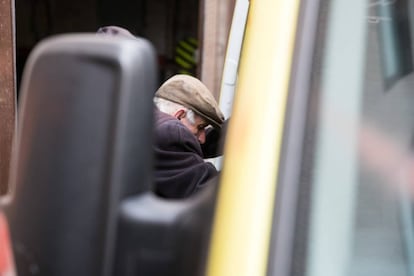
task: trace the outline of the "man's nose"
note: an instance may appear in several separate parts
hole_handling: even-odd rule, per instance
[[[204,144],[205,142],[206,137],[205,130],[202,130],[198,136],[198,139],[200,144]]]

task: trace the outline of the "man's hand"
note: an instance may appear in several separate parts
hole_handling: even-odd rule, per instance
[[[201,145],[202,150],[203,152],[204,158],[211,158],[219,156],[223,154],[224,144],[229,119],[228,119],[226,120],[225,120],[221,127],[221,129],[210,127],[206,130],[206,139],[205,143]]]

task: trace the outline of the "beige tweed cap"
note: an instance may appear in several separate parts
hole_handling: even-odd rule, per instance
[[[207,121],[210,124],[214,127],[220,128],[224,120],[224,116],[221,111],[214,97],[206,86],[198,79],[188,75],[179,74],[172,77],[163,83],[160,88],[156,91],[155,96],[161,98],[183,105],[183,106],[192,110]]]

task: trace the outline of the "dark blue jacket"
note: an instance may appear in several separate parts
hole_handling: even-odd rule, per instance
[[[162,112],[155,108],[155,135],[154,139],[155,161],[155,192],[161,196],[169,198],[182,198],[187,197],[199,190],[208,179],[218,174],[218,172],[212,164],[204,161],[202,149],[196,137],[177,119],[169,115]]]

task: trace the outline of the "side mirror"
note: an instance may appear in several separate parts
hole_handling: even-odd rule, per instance
[[[168,200],[158,197],[151,192],[153,169],[152,133],[153,129],[153,94],[156,89],[156,77],[155,56],[151,46],[144,40],[125,40],[93,35],[67,35],[53,38],[44,42],[35,49],[29,60],[24,74],[16,151],[13,157],[11,174],[12,200],[5,208],[10,225],[18,276],[33,275],[85,276],[96,275],[152,275],[202,275],[204,266],[216,191],[214,182],[197,196],[184,200]]]
[[[118,208],[123,197],[143,193],[149,190],[152,176],[152,123],[153,109],[152,98],[157,85],[155,54],[150,44],[142,39],[126,40],[88,34],[59,36],[47,40],[38,45],[32,53],[25,68],[22,84],[16,150],[12,163],[10,184],[13,198],[6,210],[10,225],[18,275],[108,275],[112,273],[113,254],[115,246]]]

